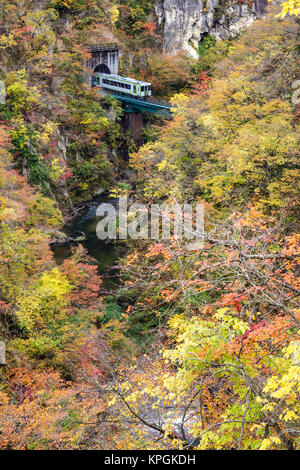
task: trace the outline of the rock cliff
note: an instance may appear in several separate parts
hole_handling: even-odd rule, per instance
[[[254,20],[256,16],[264,13],[267,4],[267,0],[257,0],[251,3],[246,1],[242,3],[235,0],[155,0],[155,9],[159,24],[164,25],[164,50],[169,53],[175,53],[180,50],[185,50],[191,55],[197,58],[197,50],[198,45],[205,33],[208,33],[216,39],[227,39],[234,36],[244,28],[248,27]]]

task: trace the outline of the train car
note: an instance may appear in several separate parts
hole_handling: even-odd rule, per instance
[[[94,73],[92,80],[92,86],[96,86],[114,94],[118,94],[134,98],[146,100],[149,99],[152,94],[152,88],[151,83],[136,80],[132,78],[128,78],[116,75],[112,75],[103,73]]]

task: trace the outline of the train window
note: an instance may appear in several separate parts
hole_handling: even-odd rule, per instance
[[[145,87],[143,85],[141,88],[142,93],[143,92],[145,91]]]

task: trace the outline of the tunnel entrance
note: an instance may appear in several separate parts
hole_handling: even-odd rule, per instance
[[[111,72],[108,66],[104,64],[101,64],[97,66],[96,67],[94,70],[94,73],[100,73],[111,74]]]

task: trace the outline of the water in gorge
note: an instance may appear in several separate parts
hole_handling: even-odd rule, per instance
[[[98,239],[96,232],[96,227],[101,218],[96,216],[97,206],[102,203],[106,203],[115,204],[115,200],[100,198],[93,201],[75,218],[64,226],[62,230],[67,236],[74,238],[84,235],[86,239],[81,243],[91,257],[94,259],[98,266],[98,271],[103,280],[102,287],[103,292],[118,288],[119,282],[118,270],[115,266],[124,249],[116,242],[106,242]],[[59,265],[72,254],[72,244],[64,244],[62,245],[56,245],[52,247],[56,261]]]

